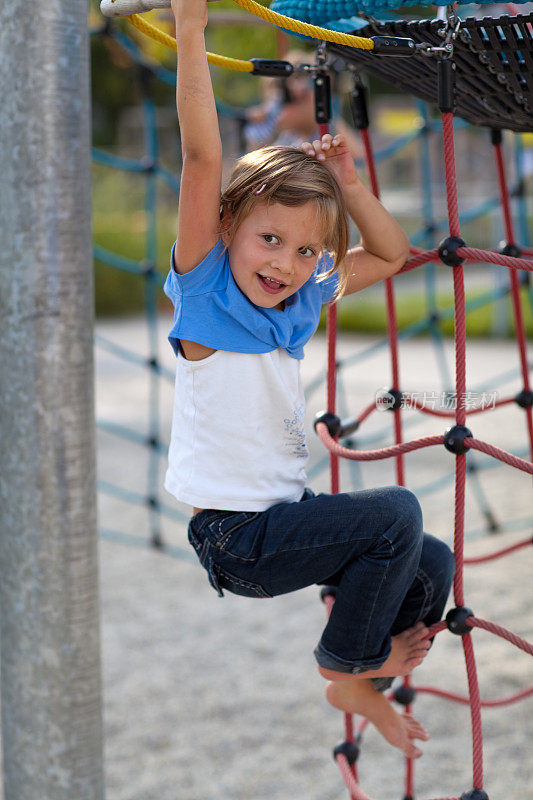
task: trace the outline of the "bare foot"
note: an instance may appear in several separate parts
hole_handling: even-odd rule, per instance
[[[398,714],[384,695],[377,691],[370,680],[364,681],[352,681],[348,680],[329,682],[326,688],[326,696],[329,702],[337,708],[350,713],[360,714],[368,718],[388,742],[397,747],[409,758],[419,758],[423,752],[413,743],[415,739],[427,741],[430,737],[428,733],[422,725],[411,716]]]
[[[379,669],[366,671],[355,675],[325,669],[319,666],[319,671],[325,678],[336,681],[345,681],[351,679],[361,679],[384,677],[393,677],[407,675],[417,666],[421,664],[430,646],[430,642],[428,638],[428,629],[422,621],[414,626],[391,638],[391,653],[384,663]]]

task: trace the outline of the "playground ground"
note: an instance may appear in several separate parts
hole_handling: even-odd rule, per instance
[[[266,601],[214,593],[192,553],[180,560],[146,548],[103,540],[100,546],[107,800],[338,800],[349,797],[330,752],[342,738],[343,718],[323,697],[324,682],[317,672],[313,652],[326,616],[316,587]],[[456,796],[473,786],[468,708],[423,694],[416,701],[415,712],[432,734],[417,767],[417,799]],[[526,800],[531,794],[533,771],[530,754],[533,697],[514,706],[483,710],[486,790],[491,800]],[[530,640],[533,636],[532,552],[530,548],[489,564],[466,569],[466,600],[478,616],[496,621]],[[146,372],[96,348],[97,417],[148,431]],[[531,658],[502,640],[478,630],[473,634],[483,697],[494,698],[513,693],[533,682]],[[403,758],[370,727],[365,734],[360,765],[361,787],[378,800],[403,798]],[[484,471],[479,479],[494,514],[501,520],[531,518],[531,477],[504,465]],[[98,477],[142,492],[146,484],[146,455],[142,449],[101,430],[98,435]],[[467,694],[461,639],[446,632],[440,634],[425,664],[415,672],[416,682]],[[373,400],[376,389],[390,383],[386,347],[342,372],[345,406],[353,416]],[[523,414],[514,404],[469,419],[475,436],[516,453],[526,445]],[[492,340],[469,343],[467,355],[468,389],[518,366],[516,343]],[[401,344],[400,372],[403,388],[429,393],[441,389],[433,346],[427,338]],[[442,448],[428,448],[406,456],[406,484],[414,490],[453,472],[453,457]],[[419,493],[427,530],[451,542],[453,527],[453,483],[451,479],[434,494]],[[148,537],[147,512],[103,494],[99,499],[100,526]],[[148,352],[145,321],[99,322],[96,333],[142,354]],[[475,534],[467,547],[468,556],[489,551],[532,534],[524,524],[515,531],[485,538]],[[306,384],[325,368],[325,338],[319,334],[308,346],[302,372]],[[405,439],[443,431],[448,426],[439,419],[406,410],[405,421],[420,419],[405,429]],[[362,465],[364,487],[396,482],[391,460]],[[308,436],[312,465],[325,455],[311,428],[312,414],[324,405],[324,385],[308,400]],[[366,350],[379,338],[342,336],[338,344],[341,359]],[[480,532],[484,522],[475,490],[467,490],[466,528]],[[166,521],[162,532],[168,542],[187,549],[185,525]],[[172,401],[172,384],[162,381],[161,409],[163,429],[168,437]],[[170,319],[162,318],[158,329],[162,362],[172,369],[173,357],[166,339]],[[375,412],[360,433],[363,438],[392,424],[390,414]],[[342,464],[342,487],[349,489],[360,468]],[[329,490],[326,471],[308,482],[314,490]],[[518,389],[518,380],[498,388],[503,398]],[[452,343],[445,343],[450,370],[453,377]],[[480,466],[489,458],[475,454]]]

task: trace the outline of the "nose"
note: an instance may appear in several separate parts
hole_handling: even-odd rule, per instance
[[[281,274],[285,276],[291,276],[294,272],[294,264],[292,258],[288,255],[282,255],[280,254],[276,260],[272,262],[272,268],[277,271]]]

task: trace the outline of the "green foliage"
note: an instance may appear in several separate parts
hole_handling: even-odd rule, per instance
[[[146,246],[148,222],[144,208],[145,177],[113,170],[93,164],[93,237],[96,244],[111,252],[139,262],[147,257]],[[145,286],[143,277],[116,269],[95,259],[95,304],[97,316],[109,316],[139,313],[144,309]],[[165,276],[168,268],[170,248],[175,238],[177,214],[177,200],[170,192],[168,201],[159,205],[157,216],[156,247],[156,265],[160,274]],[[161,307],[168,307],[167,302],[161,294]]]
[[[387,329],[387,314],[384,300],[366,298],[364,292],[359,295],[351,295],[338,303],[338,325],[340,330],[346,332],[371,333],[384,334]],[[407,292],[396,297],[396,313],[399,331],[428,317],[427,299],[424,294],[419,292]],[[466,332],[468,337],[489,337],[493,335],[495,303],[489,303],[480,308],[468,312],[466,316]],[[452,317],[441,321],[439,325],[441,333],[445,336],[453,336],[454,327],[453,318],[453,310],[454,298],[452,293],[441,293],[437,298],[437,308],[441,311],[452,310]],[[528,300],[526,287],[521,287],[522,303],[527,337],[533,336],[533,317],[532,304]],[[508,338],[515,338],[515,333],[510,298],[506,298],[505,302],[508,322],[505,334]],[[480,295],[476,292],[466,294],[466,304]],[[320,327],[325,329],[325,313],[321,319]]]

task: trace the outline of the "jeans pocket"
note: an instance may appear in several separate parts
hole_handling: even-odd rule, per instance
[[[248,581],[240,577],[234,575],[228,572],[217,563],[211,560],[209,575],[210,584],[218,591],[219,596],[223,596],[222,588],[226,589],[232,593],[242,596],[251,597],[271,598],[273,596],[267,592],[260,584]]]
[[[209,523],[206,528],[206,534],[212,544],[220,551],[224,551],[228,550],[232,539],[239,530],[245,525],[259,517],[262,512],[233,512],[230,514],[224,515],[220,515]],[[239,556],[246,561],[248,553]]]

